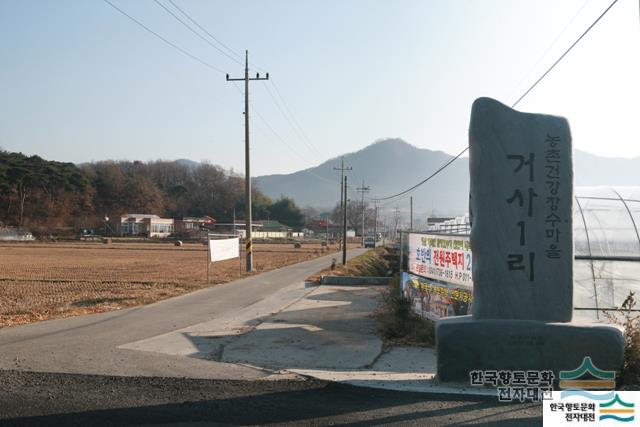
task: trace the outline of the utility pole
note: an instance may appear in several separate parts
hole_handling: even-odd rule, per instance
[[[236,227],[236,215],[235,206],[233,209],[233,235],[236,236],[237,236]]]
[[[370,191],[370,187],[365,187],[365,184],[363,179],[362,183],[362,187],[358,187],[356,190],[362,194],[362,237],[362,245],[364,248],[365,244],[365,212],[364,197],[366,192]]]
[[[343,265],[347,264],[346,263],[347,241],[347,176],[344,176],[343,200],[343,246],[342,250],[343,252]]]
[[[230,78],[228,73],[226,76],[226,81],[244,81],[245,85],[245,108],[244,112],[245,120],[245,188],[246,210],[246,234],[245,238],[246,246],[246,272],[252,272],[252,215],[251,190],[250,158],[249,119],[249,80],[268,80],[270,75],[266,72],[266,77],[261,78],[258,72],[254,78],[249,78],[248,55],[248,49],[245,52],[245,73],[244,78]]]
[[[329,246],[328,244],[329,228],[329,217],[327,214],[325,217],[326,228],[325,239],[325,245],[327,248],[328,250]]]
[[[378,201],[374,202],[374,248],[376,247],[377,237],[377,223],[378,209],[377,202]]]
[[[343,204],[344,194],[344,187],[343,189],[344,173],[346,171],[351,171],[353,167],[345,167],[344,164],[344,156],[342,156],[341,163],[341,168],[333,167],[333,170],[340,170],[341,172],[340,187],[341,191],[340,202],[340,215],[342,218],[343,214],[343,209],[346,209],[344,203]]]
[[[393,239],[395,240],[397,239],[398,229],[399,224],[400,220],[399,208],[396,204],[394,211],[394,224]]]
[[[410,231],[413,231],[413,198],[411,195],[410,200]]]

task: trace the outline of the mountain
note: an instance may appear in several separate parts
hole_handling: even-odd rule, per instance
[[[360,200],[361,195],[356,190],[364,181],[366,186],[372,187],[368,197],[380,197],[396,193],[422,180],[451,158],[447,153],[418,148],[400,139],[384,139],[376,142],[359,151],[331,159],[315,167],[290,174],[261,176],[256,179],[258,187],[268,196],[276,198],[283,194],[291,197],[301,206],[311,206],[320,208],[333,207],[340,200],[340,172],[332,169],[340,166],[343,156],[345,165],[354,169],[348,172],[349,198]],[[454,162],[434,179],[414,191],[414,211],[432,211],[441,214],[466,212],[468,195],[468,163],[466,158],[460,158]],[[407,210],[409,202],[408,198],[397,203],[403,210]],[[388,206],[396,206],[395,201]]]
[[[200,162],[198,162],[188,159],[179,159],[175,160],[175,163],[185,166],[191,169],[193,169],[198,168],[196,167],[200,165]]]
[[[364,178],[365,185],[372,187],[368,197],[382,197],[395,194],[423,180],[453,156],[443,152],[419,148],[399,139],[386,139],[377,141],[361,150],[343,155],[345,164],[354,168],[348,172],[349,198],[361,200],[355,189],[361,186]],[[339,180],[340,172],[332,169],[340,166],[341,157],[335,157],[315,167],[289,174],[260,176],[256,178],[257,186],[267,195],[275,199],[284,194],[294,199],[298,205],[322,208],[332,207],[339,202],[340,192]],[[412,192],[414,200],[414,211],[441,215],[460,214],[467,212],[469,184],[468,158],[460,157],[436,177]],[[615,158],[601,157],[575,149],[574,156],[575,186],[620,185],[640,185],[640,158]],[[390,209],[397,205],[406,212],[409,206],[409,197],[386,204]]]
[[[623,186],[640,186],[640,157],[630,158],[603,157],[579,150],[574,150],[574,173],[576,186],[598,186],[602,185]]]

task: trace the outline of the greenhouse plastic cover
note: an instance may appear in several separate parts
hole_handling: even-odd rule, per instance
[[[577,187],[575,191],[574,222],[573,221],[576,260],[574,266],[574,304],[576,317],[596,318],[601,316],[598,309],[619,307],[632,290],[640,290],[640,236],[638,228],[640,224],[640,187]],[[590,307],[597,310],[580,310]]]

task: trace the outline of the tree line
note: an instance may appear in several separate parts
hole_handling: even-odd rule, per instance
[[[36,231],[47,231],[65,228],[80,229],[102,227],[105,217],[117,217],[126,213],[147,213],[176,218],[208,215],[220,222],[231,222],[235,209],[236,219],[243,219],[245,208],[243,177],[208,163],[187,164],[175,161],[101,161],[78,166],[71,163],[44,160],[38,156],[30,156],[0,150],[0,225],[28,227]],[[252,190],[252,212],[254,220],[274,219],[295,229],[304,226],[304,216],[294,201],[284,196],[274,201],[262,193],[254,184]]]

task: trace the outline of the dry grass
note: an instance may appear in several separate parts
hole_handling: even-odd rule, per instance
[[[212,264],[210,284],[206,284],[206,246],[199,244],[188,244],[178,248],[169,243],[117,243],[106,245],[99,243],[7,243],[0,245],[0,327],[33,322],[40,320],[107,311],[153,302],[206,287],[244,277],[249,274],[241,272],[238,258]],[[255,244],[254,249],[254,266],[257,272],[271,270],[313,258],[324,254],[319,244],[303,244],[301,248],[295,249],[292,244]]]
[[[418,316],[413,310],[411,302],[403,297],[400,291],[399,277],[396,278],[383,293],[381,303],[375,314],[377,322],[377,331],[384,341],[385,346],[420,346],[433,347],[435,344],[435,322]]]
[[[617,378],[618,387],[627,390],[640,390],[640,316],[635,310],[637,303],[634,291],[630,293],[622,304],[619,311],[615,312],[603,311],[604,316],[611,322],[624,328],[624,364],[622,368],[618,373]]]
[[[341,264],[342,257],[341,253],[335,255],[336,263],[335,269],[327,268],[307,278],[307,281],[319,282],[321,276],[387,276],[389,271],[392,269],[392,264],[389,260],[390,252],[389,248],[383,247],[380,247],[370,250],[359,256],[347,261],[346,265]]]

